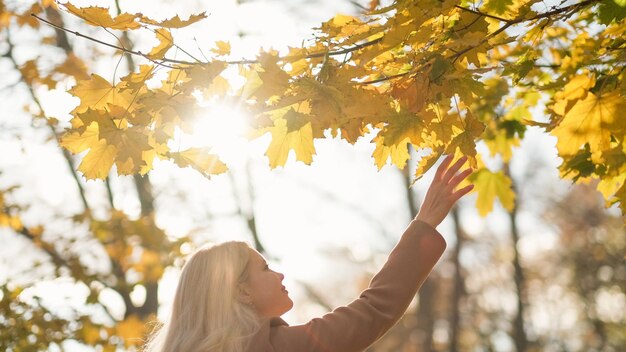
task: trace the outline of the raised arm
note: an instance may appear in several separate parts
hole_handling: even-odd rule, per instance
[[[447,156],[439,167],[418,215],[409,225],[382,268],[374,277],[370,283],[369,288],[362,292],[359,298],[346,306],[340,307],[320,318],[314,319],[304,325],[292,326],[274,326],[270,332],[270,340],[275,352],[289,351],[316,352],[339,352],[362,351],[378,339],[401,318],[415,294],[445,250],[446,245],[445,241],[435,228],[444,218],[456,201],[471,190],[471,186],[456,190],[457,186],[472,172],[468,169],[459,173],[460,169],[467,159],[463,157],[450,167],[452,156]]]

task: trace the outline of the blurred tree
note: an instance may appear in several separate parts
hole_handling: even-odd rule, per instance
[[[546,219],[555,225],[559,233],[558,257],[555,265],[561,268],[557,274],[565,279],[566,289],[576,295],[578,302],[576,306],[579,310],[575,318],[575,328],[579,337],[580,350],[589,351],[621,351],[626,344],[626,238],[621,217],[603,210],[603,202],[590,185],[578,185],[564,199],[560,201],[546,214]]]

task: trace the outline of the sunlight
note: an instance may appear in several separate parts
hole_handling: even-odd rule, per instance
[[[237,163],[247,157],[247,142],[245,134],[249,126],[247,123],[248,118],[244,112],[236,106],[223,102],[218,103],[208,104],[205,107],[205,111],[197,120],[193,126],[193,133],[187,138],[191,139],[187,141],[194,146],[211,146],[213,152],[217,153],[224,162],[231,163]]]

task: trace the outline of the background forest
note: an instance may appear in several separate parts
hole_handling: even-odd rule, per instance
[[[364,289],[420,205],[431,172],[413,184],[442,152],[464,152],[457,137],[470,130],[470,113],[462,113],[465,102],[481,125],[470,139],[478,172],[474,180],[480,191],[462,200],[439,229],[449,243],[446,253],[401,322],[367,351],[623,351],[626,347],[626,240],[623,214],[612,197],[624,182],[624,154],[618,130],[623,138],[623,77],[626,4],[622,1],[538,2],[545,15],[521,29],[514,26],[517,17],[506,17],[521,1],[457,2],[482,19],[486,10],[509,27],[510,35],[524,37],[519,47],[499,51],[503,71],[486,73],[480,80],[492,82],[475,103],[461,93],[456,115],[465,125],[449,135],[450,145],[423,148],[399,113],[395,124],[359,131],[359,138],[347,137],[348,126],[337,127],[343,134],[313,131],[315,152],[294,145],[286,150],[270,152],[276,130],[249,141],[241,136],[254,108],[244,107],[231,97],[215,104],[211,97],[243,83],[241,77],[210,81],[196,94],[198,105],[183,101],[177,109],[196,114],[195,120],[178,119],[162,145],[152,144],[138,154],[153,153],[150,163],[136,163],[131,143],[120,137],[117,146],[125,143],[128,159],[117,156],[106,169],[86,156],[89,152],[75,119],[85,102],[77,82],[95,82],[94,73],[113,83],[126,74],[148,70],[145,65],[167,58],[186,60],[188,55],[224,55],[233,60],[255,58],[259,51],[304,46],[316,26],[340,38],[344,27],[354,36],[362,24],[335,15],[355,16],[410,2],[358,1],[279,1],[265,0],[199,1],[71,1],[76,7],[107,6],[112,16],[139,13],[160,21],[179,16],[153,32],[131,32],[90,25],[51,0],[0,0],[0,351],[135,351],[157,318],[166,318],[184,256],[205,243],[234,239],[250,241],[282,273],[296,307],[284,317],[291,324],[301,323],[351,301]],[[571,154],[553,125],[596,95],[614,118],[586,137],[610,133],[606,147],[582,141]],[[552,40],[552,62],[527,50],[544,28]],[[332,61],[328,59],[291,65],[310,65],[319,83],[331,86]],[[540,85],[558,76],[551,96],[563,106],[538,106]],[[476,72],[483,73],[487,48],[475,57],[464,55],[463,62]],[[436,58],[426,76],[451,74],[452,64]],[[572,20],[571,27],[586,26],[587,32],[568,37],[557,24]],[[396,86],[388,93],[402,104],[418,104]],[[131,55],[94,42],[88,37],[149,55]],[[403,60],[406,55],[389,50],[387,68]],[[207,19],[186,25],[185,20],[205,11]],[[77,35],[46,24],[30,14],[81,34]],[[269,102],[273,99],[268,80],[261,75]],[[176,47],[158,39],[174,33]],[[92,117],[102,132],[104,120],[96,112]],[[395,71],[378,80],[401,78],[403,74]],[[608,62],[585,61],[594,57],[612,56]],[[611,50],[606,50],[598,38],[610,38]],[[313,42],[331,41],[318,32]],[[447,2],[423,1],[424,7]],[[298,133],[307,125],[296,122]],[[401,126],[397,134],[389,126]]]

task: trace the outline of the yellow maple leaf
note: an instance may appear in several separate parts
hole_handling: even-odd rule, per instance
[[[274,96],[279,96],[283,94],[289,85],[290,76],[286,72],[281,69],[277,63],[278,59],[277,53],[264,53],[259,56],[259,69],[257,72],[258,76],[262,83],[254,90],[253,94],[259,102],[264,102]]]
[[[80,81],[68,92],[81,99],[81,103],[74,109],[73,113],[79,113],[84,112],[88,109],[101,109],[106,108],[108,104],[113,104],[119,106],[127,107],[133,99],[132,93],[120,90],[121,84],[114,86],[102,77],[96,74],[92,74],[90,80]]]
[[[418,163],[415,173],[415,177],[412,183],[413,185],[417,181],[422,178],[427,171],[434,166],[443,153],[443,148],[439,147],[431,152],[431,154],[422,157]]]
[[[603,195],[606,200],[610,200],[612,196],[616,193],[618,189],[620,189],[626,180],[626,171],[616,176],[604,178],[599,181],[597,185],[597,190]]]
[[[404,141],[408,138],[409,142],[415,145],[420,145],[424,140],[422,135],[425,125],[424,121],[422,117],[408,112],[400,112],[388,118],[388,124],[378,135],[383,137],[383,142],[385,146],[390,146]]]
[[[451,140],[455,133],[462,128],[461,120],[458,114],[435,114],[428,124],[424,133],[426,134],[429,143],[434,146],[444,145],[446,142]]]
[[[60,142],[61,146],[65,148],[72,153],[76,154],[84,151],[88,149],[93,145],[97,143],[99,139],[99,131],[97,123],[91,123],[86,127],[84,131],[74,130],[71,131],[62,136]]]
[[[560,100],[562,99],[571,100],[584,98],[587,93],[591,88],[595,86],[596,80],[594,75],[583,74],[572,77],[569,81],[563,88],[563,90],[556,93],[555,96],[555,100]]]
[[[395,144],[389,146],[385,146],[382,137],[376,136],[373,140],[376,146],[372,155],[379,170],[386,164],[389,158],[391,158],[391,162],[396,165],[400,169],[404,169],[408,160],[410,157],[408,150],[409,139],[408,138]]]
[[[180,28],[188,26],[203,19],[207,17],[205,11],[196,15],[192,15],[186,20],[181,20],[179,16],[177,15],[169,19],[161,21],[157,21],[150,18],[146,16],[141,16],[139,19],[140,22],[151,25],[168,28]]]
[[[204,89],[213,84],[216,79],[220,78],[220,74],[228,66],[225,62],[214,60],[212,62],[205,64],[197,65],[185,70],[186,76],[186,82],[179,88],[184,91],[192,91],[196,89]],[[218,82],[218,84],[223,84],[223,82]]]
[[[618,92],[610,92],[606,94],[597,96],[589,91],[584,99],[577,100],[573,106],[565,115],[558,126],[551,131],[551,134],[557,137],[557,149],[561,155],[575,155],[582,145],[589,143],[593,161],[598,161],[602,152],[610,149],[611,134],[619,128],[619,116],[626,108],[626,101],[620,96]]]
[[[116,156],[118,152],[117,148],[115,146],[108,144],[106,140],[102,139],[91,146],[88,152],[84,157],[78,168],[87,179],[105,179],[108,175],[110,170],[113,165]]]
[[[159,28],[155,30],[156,37],[159,42],[159,44],[152,49],[147,55],[150,59],[157,60],[162,59],[170,48],[174,45],[173,38],[169,30],[164,28]]]
[[[309,165],[312,161],[312,157],[315,153],[315,148],[313,142],[313,133],[309,115],[296,111],[293,107],[289,107],[283,117],[275,119],[272,127],[267,128],[272,137],[270,144],[265,154],[269,159],[271,168],[285,165],[290,151],[294,150],[297,160]]]
[[[172,152],[167,155],[180,167],[191,167],[202,173],[206,177],[223,173],[228,170],[227,166],[221,161],[219,159],[217,155],[209,153],[210,148],[192,148],[179,152]]]
[[[99,26],[108,28],[121,30],[136,29],[142,26],[135,20],[137,16],[132,14],[124,13],[112,18],[107,8],[97,7],[78,8],[70,3],[66,3],[62,4],[68,12],[82,19],[87,23],[94,26]]]
[[[476,206],[481,216],[484,216],[493,210],[493,205],[497,197],[504,208],[511,211],[515,205],[515,194],[511,186],[512,182],[510,178],[501,171],[497,172],[493,172],[485,168],[483,168],[473,173],[470,177],[470,181],[475,187],[473,191],[478,193]]]
[[[614,201],[620,203],[619,207],[620,207],[622,214],[626,214],[626,183],[625,183],[616,191]],[[624,217],[625,224],[626,226],[626,217]]]
[[[231,88],[229,83],[226,79],[221,76],[217,76],[211,83],[208,87],[202,89],[202,96],[205,100],[209,100],[214,97],[218,96],[224,96]]]
[[[121,81],[125,83],[123,87],[126,91],[126,89],[136,92],[143,88],[145,85],[146,81],[153,77],[155,70],[155,65],[149,65],[145,64],[139,66],[139,72],[132,72],[125,76],[120,79]]]
[[[214,53],[221,56],[229,55],[231,51],[231,47],[229,43],[224,41],[218,41],[214,44],[216,44],[216,48],[210,50]]]
[[[468,156],[470,165],[471,167],[476,168],[477,164],[476,157],[477,153],[475,140],[481,135],[485,128],[484,124],[473,117],[469,110],[464,120],[464,129],[461,133],[454,137],[446,149],[446,153],[451,154],[457,153],[456,152],[457,147],[462,155]]]
[[[84,62],[73,53],[69,53],[64,62],[55,68],[55,71],[64,74],[72,76],[77,80],[75,81],[88,80],[90,77],[87,71],[87,67]]]

